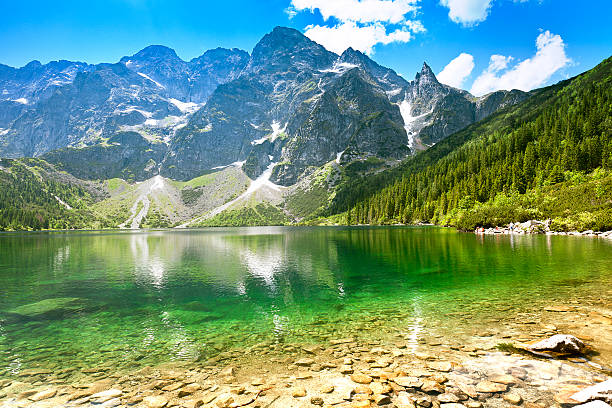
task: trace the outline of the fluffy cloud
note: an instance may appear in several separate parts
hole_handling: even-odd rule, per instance
[[[538,36],[536,42],[537,51],[535,56],[524,60],[509,68],[512,58],[500,55],[491,56],[488,68],[475,80],[472,86],[471,93],[478,96],[483,95],[496,90],[503,89],[507,90],[516,89],[527,91],[543,85],[551,78],[553,74],[570,63],[570,59],[566,56],[564,43],[561,37],[546,31]]]
[[[292,0],[288,13],[291,14],[304,11],[313,12],[317,9],[329,25],[311,25],[305,28],[305,35],[334,52],[341,53],[349,47],[359,50],[370,55],[374,52],[374,47],[379,44],[388,44],[396,42],[403,43],[410,41],[415,33],[425,32],[425,28],[420,21],[406,18],[409,13],[416,13],[418,8],[415,4],[420,0]]]
[[[471,73],[475,65],[473,56],[466,53],[462,53],[450,62],[437,76],[438,80],[443,83],[457,88],[461,88],[465,80]]]
[[[378,44],[388,44],[394,42],[409,42],[412,36],[410,31],[398,29],[388,34],[386,28],[380,23],[375,23],[364,26],[359,26],[353,22],[345,22],[332,27],[322,26],[310,26],[306,28],[305,35],[314,41],[325,46],[325,48],[339,54],[350,47],[363,52],[369,55],[373,53],[374,46]]]
[[[440,4],[448,8],[449,10],[449,16],[452,21],[459,23],[465,26],[471,26],[483,21],[487,18],[492,0],[440,0]]]
[[[298,11],[309,10],[313,13],[317,8],[326,21],[333,17],[343,22],[351,21],[363,23],[384,22],[395,24],[403,22],[405,14],[416,11],[415,0],[292,0],[292,5],[294,9]]]

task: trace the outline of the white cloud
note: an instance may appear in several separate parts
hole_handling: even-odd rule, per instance
[[[466,79],[471,73],[475,65],[473,56],[466,53],[462,53],[454,59],[437,75],[437,79],[442,83],[452,86],[456,88],[461,88]]]
[[[314,41],[322,45],[327,49],[331,51],[339,54],[350,47],[363,52],[369,55],[373,53],[374,46],[378,44],[387,44],[395,42],[409,42],[412,36],[410,31],[398,29],[388,34],[386,28],[380,23],[375,23],[364,26],[359,26],[353,22],[345,22],[332,27],[322,26],[310,26],[306,27],[305,35]]]
[[[305,28],[305,35],[311,39],[321,44],[329,50],[340,54],[349,47],[359,50],[370,55],[374,52],[374,47],[379,44],[402,43],[409,42],[415,33],[425,32],[425,28],[420,21],[406,18],[408,14],[415,13],[418,9],[416,3],[420,0],[292,0],[289,13],[305,11],[314,12],[318,9],[327,25],[311,25]]]
[[[300,11],[309,10],[313,13],[317,8],[326,21],[333,17],[343,22],[353,21],[363,23],[384,22],[396,24],[403,22],[405,14],[416,11],[415,4],[417,0],[292,0],[292,5],[296,11]]]
[[[551,78],[553,74],[570,63],[570,59],[566,56],[564,40],[558,35],[545,31],[538,36],[536,40],[537,51],[535,55],[518,63],[514,67],[508,68],[512,58],[499,55],[491,56],[488,68],[475,80],[472,86],[471,93],[478,96],[483,95],[496,90],[503,89],[507,90],[516,89],[527,91],[543,85]]]
[[[492,0],[440,0],[440,4],[448,8],[449,10],[449,18],[453,21],[461,24],[465,26],[473,26],[485,20],[488,15]]]

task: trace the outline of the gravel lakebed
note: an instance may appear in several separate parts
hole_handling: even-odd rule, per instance
[[[5,371],[0,377],[0,407],[188,407],[346,407],[449,408],[508,407],[521,406],[530,408],[578,406],[582,403],[571,398],[578,392],[598,384],[604,386],[609,383],[611,371],[612,316],[609,301],[587,308],[577,304],[553,305],[529,317],[517,316],[517,324],[506,329],[507,321],[497,329],[475,334],[470,340],[457,342],[452,336],[429,330],[416,334],[399,331],[388,336],[361,338],[330,338],[321,343],[307,344],[265,342],[243,349],[229,350],[205,361],[173,362],[139,368],[131,372],[114,372],[112,367],[104,366],[87,368],[65,367],[53,369],[31,368],[14,373]],[[504,351],[500,344],[519,346],[547,338],[560,333],[573,334],[590,346],[589,354],[558,358],[545,358],[516,350]],[[587,407],[604,408],[606,397],[601,397]]]

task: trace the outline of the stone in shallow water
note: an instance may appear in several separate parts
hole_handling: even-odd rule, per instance
[[[447,372],[451,371],[453,365],[449,362],[429,362],[427,365],[429,368],[434,370],[443,372]]]
[[[334,386],[329,384],[326,384],[320,387],[319,392],[326,394],[328,394],[334,392],[335,387]]]
[[[310,399],[311,404],[321,406],[325,403],[321,397],[315,397],[317,396],[313,397],[312,396],[311,401]]]
[[[57,318],[69,313],[78,311],[83,309],[84,303],[82,299],[76,298],[68,297],[66,298],[53,298],[47,299],[34,303],[20,306],[9,311],[10,315],[27,319]]]
[[[295,365],[305,367],[313,365],[315,361],[313,359],[309,358],[304,358],[295,362]]]
[[[488,380],[492,382],[508,385],[513,385],[517,383],[517,379],[511,375],[501,374],[503,375],[497,375],[489,377]]]
[[[423,381],[416,377],[396,377],[396,378],[392,380],[397,384],[403,387],[410,388],[419,388],[423,385]]]
[[[367,375],[359,373],[356,373],[351,375],[351,380],[354,382],[361,384],[368,384],[372,382],[373,378]]]
[[[382,406],[387,405],[391,403],[391,398],[387,395],[375,395],[374,400],[375,404],[378,406]]]
[[[522,401],[522,397],[518,394],[514,392],[510,392],[508,393],[503,395],[503,399],[508,402],[514,405],[519,405]]]
[[[236,371],[234,367],[229,366],[225,368],[218,374],[221,376],[226,377],[235,376],[236,372]]]
[[[168,403],[168,399],[166,397],[162,396],[150,396],[143,398],[143,404],[148,408],[161,408],[165,407]]]
[[[452,403],[459,402],[460,400],[458,396],[454,394],[450,393],[444,393],[437,396],[439,402],[444,403]]]
[[[230,406],[234,401],[234,399],[232,395],[228,393],[224,393],[226,394],[222,394],[217,398],[216,402],[216,406],[220,408],[229,408]]]
[[[505,392],[507,389],[507,385],[493,382],[489,381],[480,381],[476,386],[476,390],[477,392],[486,393],[490,393]]]
[[[122,395],[122,391],[117,389],[111,389],[109,390],[100,392],[93,395],[89,398],[94,402],[99,403],[102,403],[112,399],[120,397]]]
[[[579,405],[574,407],[575,408],[612,408],[611,406],[602,401],[598,400],[594,401],[592,401],[588,403]]]
[[[28,397],[28,399],[35,402],[40,401],[51,398],[56,395],[57,391],[54,389],[50,389],[48,390],[44,390],[34,394]]]
[[[374,382],[370,384],[370,388],[373,392],[375,394],[387,394],[392,393],[393,389],[387,384],[385,384],[378,382]]]
[[[347,343],[351,343],[355,340],[352,338],[345,338],[341,339],[335,339],[330,341],[330,344],[335,345],[345,344]]]
[[[444,393],[445,391],[445,387],[437,382],[432,380],[424,380],[422,385],[421,387],[421,391],[422,391],[429,394]]]
[[[404,391],[400,392],[399,392],[397,397],[395,401],[395,405],[399,408],[414,408],[415,406],[414,402],[408,393]]]
[[[296,387],[292,389],[291,393],[294,398],[298,398],[303,397],[307,395],[307,392],[305,388],[303,387]]]

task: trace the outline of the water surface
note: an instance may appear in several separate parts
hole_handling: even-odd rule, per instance
[[[0,376],[10,376],[33,366],[57,370],[72,368],[107,367],[126,370],[172,361],[206,359],[228,350],[270,341],[285,343],[316,343],[339,337],[376,338],[400,335],[415,342],[427,332],[463,338],[511,330],[507,319],[526,319],[547,305],[589,301],[612,295],[612,243],[602,239],[550,236],[478,236],[435,227],[401,227],[273,228],[215,229],[179,231],[90,232],[0,234]],[[23,315],[23,306],[46,300],[58,301],[58,308],[42,315]]]

